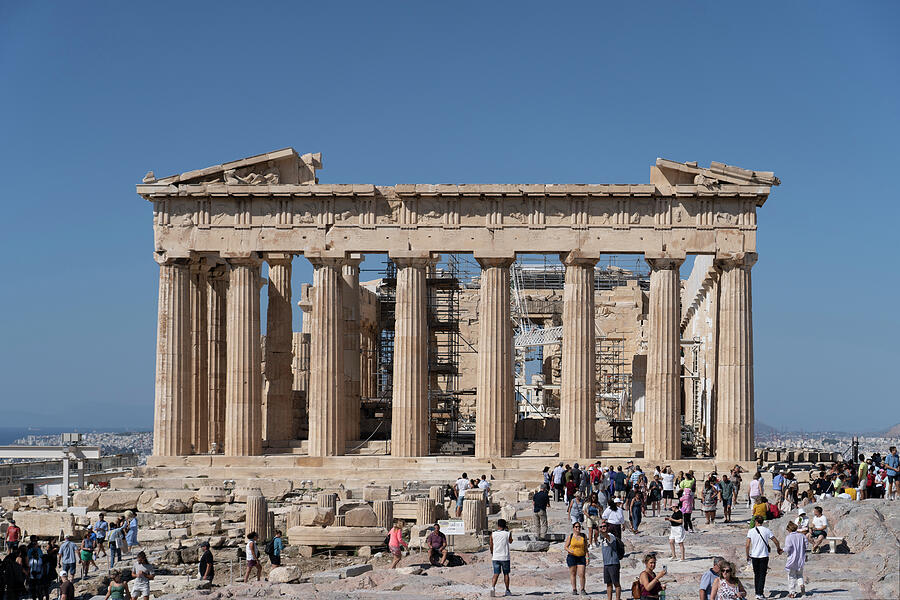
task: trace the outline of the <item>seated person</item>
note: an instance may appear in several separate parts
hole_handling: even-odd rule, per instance
[[[439,566],[447,566],[448,553],[446,536],[441,532],[439,524],[435,523],[433,527],[433,531],[426,537],[426,543],[429,550],[429,561],[432,565]]]
[[[818,552],[820,547],[825,543],[828,535],[827,531],[828,525],[827,518],[823,515],[823,510],[819,505],[814,508],[814,515],[811,521],[809,537],[812,544],[811,548],[812,552]]]

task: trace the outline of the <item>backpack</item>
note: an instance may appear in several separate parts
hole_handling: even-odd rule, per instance
[[[41,557],[34,554],[28,561],[29,566],[30,576],[33,579],[37,579],[41,577],[43,573],[43,563]]]
[[[641,587],[639,575],[632,584],[631,589],[632,598],[640,600],[641,596],[642,586]]]
[[[265,554],[270,557],[274,555],[275,551],[274,543],[274,539],[268,541],[265,546],[264,549]]]
[[[617,537],[613,536],[615,543],[615,548],[618,559],[620,560],[624,557],[626,553],[624,544],[622,540]]]

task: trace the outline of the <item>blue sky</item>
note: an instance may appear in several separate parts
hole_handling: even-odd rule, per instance
[[[157,287],[157,267],[152,258],[151,206],[133,191],[146,171],[167,175],[287,146],[325,154],[322,182],[391,184],[417,182],[647,182],[654,158],[724,162],[758,170],[774,170],[783,182],[759,213],[759,261],[753,272],[757,418],[777,427],[876,429],[898,423],[896,390],[887,383],[898,362],[897,193],[894,186],[900,119],[900,6],[897,2],[615,3],[236,3],[9,2],[0,4],[0,169],[3,217],[0,221],[0,400],[4,425],[139,427],[152,425]],[[295,288],[310,274],[295,261]]]

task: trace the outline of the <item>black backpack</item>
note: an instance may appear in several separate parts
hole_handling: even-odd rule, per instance
[[[274,543],[274,539],[268,541],[265,546],[264,549],[265,554],[270,557],[274,555],[275,551]]]
[[[622,540],[617,537],[613,536],[615,543],[615,547],[618,559],[620,560],[624,557],[626,553],[624,544]]]

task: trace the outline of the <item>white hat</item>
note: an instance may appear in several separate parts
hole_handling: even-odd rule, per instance
[[[802,507],[801,506],[798,510],[798,514],[803,515],[807,514],[806,513],[805,509]]]
[[[622,498],[617,497],[614,501],[615,503],[619,504],[623,502]]]

